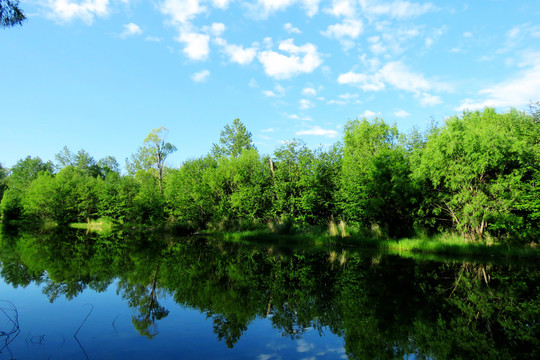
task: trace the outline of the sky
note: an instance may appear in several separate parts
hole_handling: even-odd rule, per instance
[[[168,160],[168,166],[178,167],[183,161],[207,154],[225,126],[238,118],[245,124],[261,154],[270,154],[287,140],[301,139],[312,148],[334,144],[342,139],[344,126],[349,120],[378,117],[406,132],[414,128],[422,130],[434,121],[442,125],[447,117],[489,106],[503,112],[513,107],[523,110],[540,98],[540,10],[537,0],[404,1],[398,0],[21,0],[20,5],[28,19],[22,26],[0,30],[0,163],[7,168],[28,155],[54,161],[56,155],[65,145],[73,152],[83,149],[96,159],[113,155],[123,166],[127,157],[136,152],[149,132],[162,126],[168,129],[167,140],[179,148]]]

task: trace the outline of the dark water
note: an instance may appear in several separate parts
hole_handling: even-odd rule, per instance
[[[322,248],[312,249],[273,244],[236,244],[198,237],[178,238],[156,233],[136,234],[119,233],[101,236],[68,229],[33,232],[3,227],[0,238],[0,359],[259,359],[370,359],[374,358],[493,359],[539,359],[540,285],[538,264],[509,263],[480,260],[429,261],[374,253],[348,248]]]

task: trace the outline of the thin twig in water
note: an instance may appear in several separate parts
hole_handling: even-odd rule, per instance
[[[0,310],[5,316],[12,324],[12,328],[8,332],[4,331],[0,331],[0,338],[4,344],[0,349],[1,354],[6,348],[10,354],[10,358],[13,358],[11,351],[9,348],[9,344],[14,341],[16,337],[20,334],[20,329],[18,319],[18,311],[15,305],[11,301],[7,300],[0,300],[0,302],[4,302],[8,303],[11,307],[0,307]],[[13,313],[13,317],[8,314],[7,311],[11,311]]]
[[[92,312],[94,308],[95,307],[91,304],[84,304],[86,305],[90,305],[92,307],[85,318],[82,322],[78,329],[77,330],[74,334],[73,336],[76,338],[77,335],[80,330]]]
[[[77,336],[78,333],[92,312],[94,308],[95,307],[91,304],[86,304],[84,305],[89,305],[92,307],[83,321],[73,336],[86,357],[86,359],[90,359],[89,358],[84,348],[78,339]]]
[[[119,316],[119,313],[115,318],[112,323],[112,326],[117,336],[120,336],[117,329],[116,328],[115,323]]]

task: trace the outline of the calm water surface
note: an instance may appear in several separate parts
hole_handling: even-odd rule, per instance
[[[278,244],[236,244],[198,237],[176,238],[158,233],[97,235],[66,229],[33,232],[3,227],[0,236],[0,359],[237,359],[322,359],[421,358],[534,359],[539,357],[540,281],[538,264],[512,263],[465,259],[446,261],[422,260],[367,252],[352,248],[325,248],[309,249]]]

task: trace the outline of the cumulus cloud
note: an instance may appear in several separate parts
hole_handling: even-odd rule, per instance
[[[341,17],[341,16],[345,17],[350,18],[354,16],[356,12],[356,5],[354,0],[332,0],[332,6],[323,10],[327,13],[337,17]]]
[[[289,114],[285,113],[282,115],[290,119],[304,121],[313,121],[313,119],[311,117],[307,116],[302,116],[295,114]]]
[[[527,60],[521,63],[522,70],[510,79],[493,85],[493,86],[485,88],[479,91],[477,99],[466,99],[462,101],[460,106],[455,109],[460,111],[467,110],[477,110],[486,107],[522,107],[538,99],[540,92],[540,53],[532,53],[524,55]]]
[[[368,110],[367,110],[360,114],[359,115],[360,118],[364,118],[368,119],[370,118],[374,118],[381,115],[381,113],[379,112],[375,112]]]
[[[410,113],[406,112],[408,111],[403,110],[399,110],[394,113],[395,116],[401,118],[405,118],[410,116]]]
[[[314,105],[310,100],[306,99],[302,99],[299,101],[299,105],[300,109],[308,109],[314,106]]]
[[[329,138],[333,138],[337,137],[338,133],[337,131],[329,129],[324,129],[319,126],[315,126],[310,129],[303,130],[296,132],[296,136],[308,135],[319,136],[323,136]],[[308,351],[313,348],[313,344],[300,340],[298,344],[297,352],[304,352]]]
[[[262,93],[267,97],[282,97],[284,96],[286,92],[285,88],[280,85],[281,84],[276,84],[274,88],[274,90],[263,90]]]
[[[349,72],[338,76],[338,83],[354,85],[365,91],[379,91],[385,88],[387,83],[395,88],[410,92],[419,93],[423,91],[429,91],[431,90],[446,91],[450,90],[448,85],[426,79],[423,74],[415,73],[409,70],[407,66],[398,61],[395,62],[389,62],[380,69],[372,74]]]
[[[301,32],[298,28],[294,27],[291,23],[285,23],[283,27],[285,31],[286,31],[290,34],[294,33],[297,34],[301,34]]]
[[[306,15],[310,17],[312,17],[319,12],[319,4],[321,0],[302,0],[302,2],[303,6],[306,11]]]
[[[221,47],[223,53],[227,55],[230,61],[242,65],[246,65],[251,63],[257,54],[258,48],[256,47],[252,47],[246,48],[242,45],[228,44],[227,41],[221,38],[219,38],[214,41]]]
[[[203,60],[207,59],[210,51],[209,46],[210,36],[206,34],[184,31],[186,32],[181,32],[177,39],[180,42],[185,44],[183,51],[190,59],[195,60]]]
[[[205,82],[208,78],[210,75],[210,71],[208,70],[202,70],[202,71],[195,73],[191,77],[193,81],[198,83]]]
[[[440,96],[434,95],[432,95],[428,93],[424,93],[416,95],[418,96],[421,106],[434,106],[442,103]]]
[[[302,90],[302,95],[309,96],[316,96],[317,93],[315,89],[311,87],[307,87]]]
[[[306,14],[310,17],[314,16],[319,10],[319,4],[321,0],[258,0],[252,4],[244,4],[250,11],[254,16],[261,18],[266,18],[275,12],[282,11],[295,4],[299,4],[305,10]]]
[[[257,57],[262,64],[267,75],[277,79],[287,79],[303,73],[311,73],[322,64],[322,59],[317,50],[316,46],[310,43],[300,46],[295,45],[293,39],[288,39],[280,43],[278,48],[282,53],[271,50],[261,51]],[[284,53],[289,55],[284,55]]]
[[[381,1],[371,0],[359,0],[363,13],[371,17],[386,16],[395,19],[400,19],[417,17],[429,12],[437,11],[439,9],[430,2],[421,4],[407,1],[400,0],[382,3]]]
[[[353,39],[356,39],[363,31],[363,24],[361,20],[355,19],[344,19],[342,23],[335,24],[328,27],[326,31],[320,32],[325,36],[340,39],[346,37]]]
[[[164,0],[159,7],[162,14],[169,16],[172,23],[175,24],[187,24],[198,15],[207,11],[207,8],[200,3],[203,1],[197,0]]]
[[[222,9],[226,9],[227,8],[229,4],[232,0],[212,0],[214,7]]]
[[[128,23],[130,24],[123,25],[124,29],[124,30],[120,35],[120,37],[124,39],[130,36],[138,35],[142,34],[143,31],[142,30],[139,26],[134,23]]]
[[[92,24],[95,16],[102,17],[109,15],[110,0],[85,0],[81,1],[61,0],[48,0],[45,6],[49,9],[48,16],[60,22],[68,22],[76,19],[80,19],[88,25]]]

